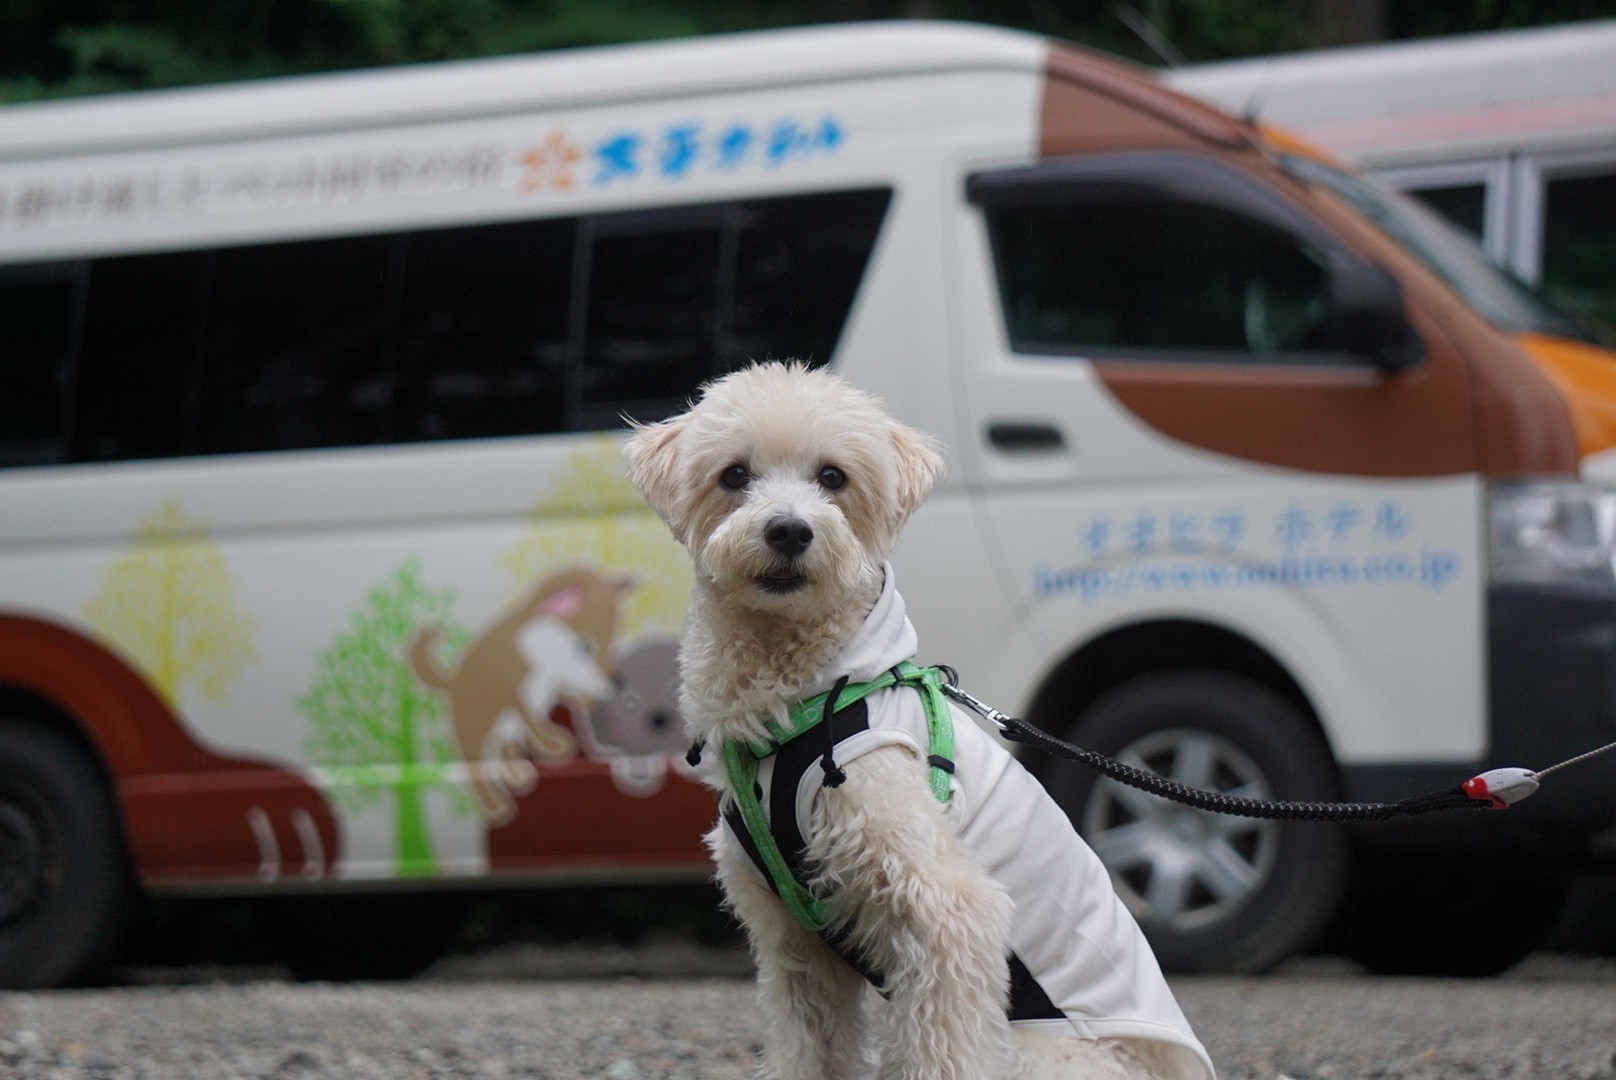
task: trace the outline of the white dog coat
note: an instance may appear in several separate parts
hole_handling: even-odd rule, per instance
[[[971,858],[1007,889],[1016,907],[1011,934],[1012,1022],[1050,1036],[1141,1039],[1166,1044],[1180,1080],[1210,1080],[1215,1075],[1210,1059],[1180,1010],[1140,929],[1116,895],[1104,866],[1033,776],[965,713],[951,706],[954,717],[953,781],[947,810]],[[865,623],[804,697],[827,691],[844,674],[854,682],[868,682],[915,655],[918,640],[888,566],[882,593]],[[841,766],[881,746],[902,745],[925,761],[930,740],[920,695],[911,688],[899,686],[876,691],[863,700],[868,719],[836,720],[835,763]],[[796,820],[786,830],[808,837],[809,811],[826,778],[818,766],[802,770],[794,801]],[[764,813],[770,806],[777,754],[761,761],[757,778]],[[723,838],[767,882],[727,816]],[[811,732],[800,737],[817,747],[813,760],[828,747]],[[723,761],[709,759],[703,766],[714,781]],[[781,836],[780,823],[771,821],[771,831]]]

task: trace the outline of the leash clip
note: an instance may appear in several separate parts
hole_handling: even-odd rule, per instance
[[[944,695],[973,711],[991,723],[1003,734],[1012,731],[1013,718],[976,698],[959,687],[956,681],[946,680],[938,685]],[[952,669],[946,667],[942,669],[950,675],[954,675]]]

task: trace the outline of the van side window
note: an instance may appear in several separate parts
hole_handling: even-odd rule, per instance
[[[1033,353],[1114,347],[1151,352],[1236,354],[1248,360],[1316,349],[1327,310],[1326,277],[1322,258],[1275,227],[1217,207],[1147,198],[1105,199],[1063,205],[1005,208],[992,211],[989,218],[1008,332],[1015,351]]]
[[[1486,188],[1484,184],[1476,183],[1409,189],[1410,194],[1416,196],[1438,213],[1466,231],[1478,243],[1483,239],[1485,224]]]
[[[13,272],[0,271],[0,368],[5,383],[0,388],[0,465],[34,465],[58,462],[65,458],[65,395],[74,336],[79,277],[75,264],[60,264]]]
[[[400,331],[396,441],[515,435],[564,431],[567,425],[566,377],[569,342],[569,317],[577,227],[574,219],[517,222],[418,232],[407,237]]]
[[[72,460],[103,461],[175,456],[193,453],[197,401],[192,391],[200,355],[198,308],[207,256],[197,252],[181,252],[98,260],[91,272],[76,383],[77,405],[73,430]]]
[[[1032,354],[1102,356],[1106,359],[1238,364],[1348,364],[1370,361],[1350,351],[1360,347],[1344,326],[1355,286],[1336,296],[1337,281],[1360,266],[1332,235],[1275,188],[1242,169],[1207,155],[1183,151],[1122,151],[1077,155],[971,175],[965,193],[983,212],[994,260],[1006,330],[1013,351]]]
[[[822,193],[600,218],[591,223],[583,357],[580,370],[577,427],[617,427],[619,413],[643,421],[659,420],[682,409],[700,382],[754,359],[795,358],[812,363],[827,363],[843,330],[891,198],[889,189]]]
[[[653,421],[680,409],[702,382],[755,358],[792,357],[827,363],[842,332],[891,199],[890,189],[859,189],[619,213],[134,255],[0,268],[0,352],[8,380],[0,401],[0,465],[109,461],[612,429],[626,416]]]
[[[1609,172],[1549,178],[1545,184],[1542,282],[1544,290],[1563,307],[1595,322],[1607,335],[1616,332],[1616,173]]]
[[[834,350],[866,268],[878,232],[892,196],[885,189],[807,195],[790,199],[758,200],[742,205],[738,212],[735,287],[726,351],[727,367],[749,360],[798,358],[813,363],[826,363]]]
[[[590,259],[582,362],[579,371],[579,428],[615,428],[619,412],[643,421],[660,419],[679,411],[695,387],[716,373],[721,257],[725,238],[718,219],[692,222],[681,212],[670,219],[660,215],[597,224]]]
[[[393,236],[368,236],[226,249],[214,252],[202,364],[198,451],[208,453],[362,445],[388,441],[391,399],[392,324],[394,319]]]

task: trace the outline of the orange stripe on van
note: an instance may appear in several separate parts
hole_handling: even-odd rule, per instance
[[[1561,393],[1570,414],[1579,453],[1584,456],[1616,448],[1616,353],[1591,345],[1556,337],[1530,333],[1517,336],[1516,341],[1525,352],[1532,357]]]

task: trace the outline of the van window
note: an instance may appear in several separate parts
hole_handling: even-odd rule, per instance
[[[1411,193],[1478,241],[1484,236],[1486,192],[1485,185],[1478,183],[1415,189],[1409,189]]]
[[[77,405],[73,433],[72,460],[96,461],[175,456],[192,452],[197,401],[192,393],[200,352],[198,309],[207,259],[201,252],[182,252],[97,261],[91,274],[76,382]]]
[[[1474,240],[1463,235],[1455,225],[1415,199],[1362,176],[1351,174],[1307,157],[1286,154],[1279,162],[1287,172],[1308,183],[1322,186],[1358,210],[1450,284],[1467,303],[1495,325],[1510,332],[1530,332],[1595,342],[1595,336],[1530,288],[1491,262]]]
[[[602,223],[596,232],[590,260],[585,340],[579,391],[580,427],[611,428],[620,412],[639,420],[658,420],[681,410],[694,388],[715,373],[721,256],[724,238],[720,220],[690,221],[688,213]]]
[[[65,452],[65,381],[68,376],[79,281],[72,265],[0,273],[0,339],[0,461],[0,465],[33,465],[61,461]]]
[[[1609,336],[1616,328],[1616,173],[1547,179],[1545,187],[1542,284],[1546,292],[1564,307],[1599,324]]]
[[[792,357],[827,363],[842,332],[891,198],[890,189],[860,189],[635,212],[136,255],[0,268],[0,342],[7,386],[0,396],[0,465],[105,461],[607,429],[676,412],[704,381],[755,358]]]
[[[572,283],[578,225],[574,219],[517,222],[420,232],[407,237],[400,331],[396,440],[404,441],[473,438],[563,431],[567,426],[566,380]]]
[[[1022,353],[1077,353],[1100,349],[1112,355],[1191,360],[1296,361],[1312,350],[1336,363],[1342,357],[1322,350],[1328,284],[1324,255],[1276,226],[1225,208],[1129,192],[1112,197],[1069,198],[1055,204],[991,207],[988,218],[1011,348]]]
[[[198,449],[202,454],[360,445],[388,442],[392,385],[392,327],[395,317],[393,236],[367,236],[226,249],[214,252],[203,349]]]
[[[727,367],[752,359],[799,359],[816,364],[828,362],[857,291],[890,198],[886,190],[814,194],[790,199],[760,200],[739,206],[735,221],[737,232],[735,286],[725,351]]]

